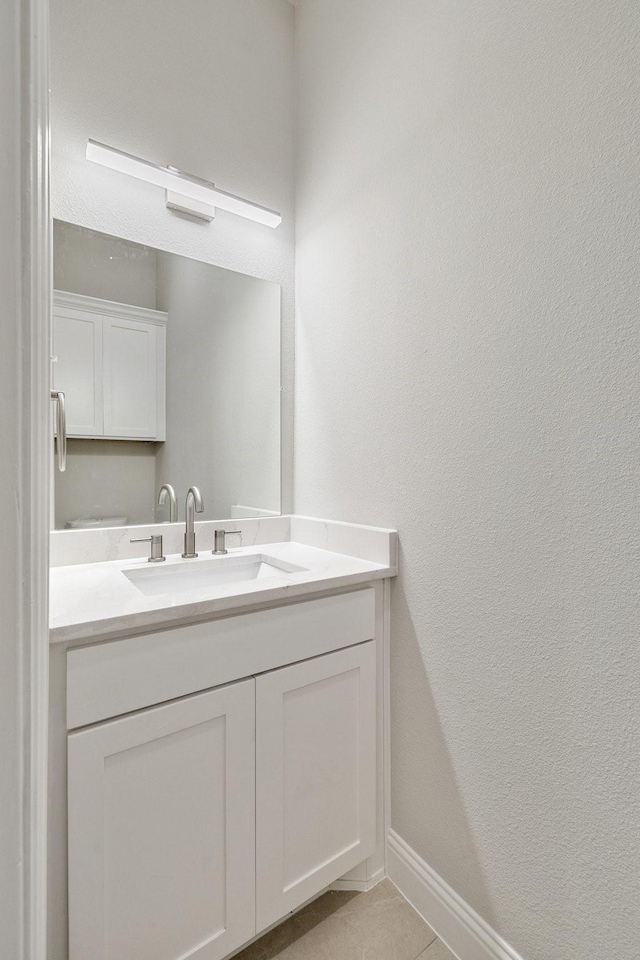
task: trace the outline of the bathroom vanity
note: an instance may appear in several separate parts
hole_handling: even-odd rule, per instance
[[[198,559],[179,558],[179,524],[148,527],[164,535],[166,563],[147,564],[125,529],[52,533],[51,625],[50,894],[49,960],[187,960],[222,960],[336,882],[344,888],[367,889],[382,875],[384,819],[384,716],[389,578],[398,570],[395,532],[295,517],[233,521],[242,543],[223,557],[211,556],[214,523],[197,523]]]

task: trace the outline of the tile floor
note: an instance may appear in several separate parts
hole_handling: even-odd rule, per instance
[[[366,893],[342,892],[330,891],[272,930],[237,955],[234,960],[345,960],[455,960],[454,956],[400,894],[390,880],[385,880]]]

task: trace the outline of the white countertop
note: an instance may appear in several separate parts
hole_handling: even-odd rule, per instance
[[[324,591],[342,588],[395,575],[395,565],[367,560],[292,541],[229,548],[229,558],[261,555],[305,568],[303,572],[285,573],[253,580],[197,588],[178,595],[165,594],[145,595],[125,576],[127,571],[149,569],[151,565],[139,558],[53,567],[51,571],[50,590],[50,638],[52,643],[101,639],[162,627],[182,625],[227,611],[239,610],[259,604],[285,601]],[[183,560],[179,553],[168,557],[162,569],[175,565],[212,563],[211,551],[205,551],[197,559]]]

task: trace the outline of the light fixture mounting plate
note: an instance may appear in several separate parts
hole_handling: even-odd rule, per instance
[[[184,196],[175,191],[167,190],[165,192],[167,208],[209,222],[215,219],[215,206]]]

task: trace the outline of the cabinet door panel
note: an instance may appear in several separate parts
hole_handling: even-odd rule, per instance
[[[158,327],[140,322],[104,317],[103,325],[104,373],[104,436],[131,438],[155,438],[157,434],[158,407],[157,372]]]
[[[256,681],[257,931],[261,931],[372,854],[375,846],[376,806],[376,666],[375,643],[369,642],[258,677]]]
[[[102,362],[102,318],[94,314],[55,306],[53,320],[53,352],[57,359],[53,366],[53,379],[54,389],[64,391],[67,408],[67,431],[70,436],[100,436],[103,431]]]
[[[254,896],[254,799],[254,680],[249,680],[72,734],[69,738],[69,874],[70,960],[219,960],[255,934]]]

